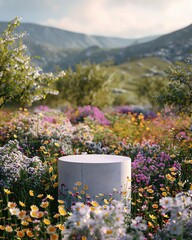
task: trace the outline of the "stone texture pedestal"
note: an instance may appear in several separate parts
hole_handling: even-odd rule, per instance
[[[72,190],[78,180],[84,185],[88,185],[89,188],[87,192],[92,199],[100,193],[107,194],[112,193],[114,188],[118,190],[119,192],[123,190],[127,190],[129,195],[131,195],[131,189],[130,191],[131,183],[131,159],[127,157],[114,155],[87,154],[82,155],[75,155],[60,157],[58,163],[58,170],[59,186],[64,183],[70,191]],[[116,199],[120,198],[119,194],[116,198]]]

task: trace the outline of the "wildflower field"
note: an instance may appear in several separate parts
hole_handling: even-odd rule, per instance
[[[133,110],[126,106],[117,108],[104,113],[96,107],[87,106],[76,109],[55,110],[45,106],[40,106],[30,110],[20,109],[16,111],[0,110],[0,239],[83,239],[172,239],[192,239],[192,140],[191,117],[182,115],[155,113],[137,109]],[[116,189],[106,194],[100,193],[91,200],[89,195],[89,186],[76,182],[73,189],[68,190],[64,183],[58,186],[58,174],[57,163],[59,157],[76,154],[108,154],[126,156],[132,158],[131,211],[129,207],[125,189],[118,193]],[[118,201],[113,198],[114,194],[120,194],[123,201]]]

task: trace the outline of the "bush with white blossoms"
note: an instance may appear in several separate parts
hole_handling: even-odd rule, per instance
[[[21,149],[17,140],[10,140],[9,142],[2,147],[0,147],[0,179],[1,177],[0,183],[0,187],[13,187],[14,184],[18,181],[22,182],[31,185],[32,185],[34,188],[36,184],[39,184],[40,180],[45,172],[47,166],[43,164],[39,157],[36,156],[32,158],[29,158],[22,153]]]
[[[63,240],[74,239],[86,239],[90,240],[94,239],[101,240],[107,239],[114,240],[144,239],[143,231],[147,230],[147,225],[143,221],[141,217],[132,220],[128,234],[128,225],[126,225],[128,208],[120,201],[112,200],[110,204],[106,205],[99,205],[96,201],[92,201],[90,206],[83,204],[85,203],[78,202],[74,205],[72,209],[72,213],[68,219],[65,225],[65,229],[63,232]]]
[[[165,197],[161,199],[160,200],[160,204],[162,207],[162,214],[165,215],[169,215],[170,217],[166,227],[158,231],[158,233],[155,238],[156,240],[167,239],[188,240],[192,239],[192,191],[190,190],[186,193],[182,192],[177,194],[175,198],[169,197]]]

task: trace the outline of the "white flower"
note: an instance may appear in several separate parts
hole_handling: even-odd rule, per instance
[[[170,234],[175,235],[181,235],[181,234],[183,230],[183,226],[180,224],[174,221],[171,221],[168,227],[168,229],[170,233]]]
[[[19,208],[10,208],[9,210],[12,216],[13,215],[18,216],[20,212]]]

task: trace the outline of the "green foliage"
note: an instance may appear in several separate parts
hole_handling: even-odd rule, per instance
[[[153,77],[147,78],[149,77],[142,77],[139,82],[141,84],[137,85],[136,91],[138,95],[140,102],[144,103],[146,101],[150,103],[153,107],[155,104],[155,96],[157,96],[162,89],[167,86],[167,80],[163,77]]]
[[[22,44],[22,39],[25,34],[15,34],[14,29],[20,25],[20,20],[17,16],[14,20],[9,23],[7,28],[0,37],[0,95],[0,107],[4,106],[8,102],[12,102],[20,104],[22,106],[30,105],[34,101],[45,98],[48,93],[55,94],[58,92],[52,90],[51,84],[57,80],[57,76],[55,76],[51,73],[40,73],[41,69],[31,65],[31,61],[30,57],[26,53],[26,46]]]
[[[112,94],[109,87],[109,83],[113,77],[113,75],[108,73],[106,67],[100,65],[87,63],[85,64],[77,64],[75,70],[69,69],[65,72],[65,76],[60,78],[56,83],[56,87],[60,93],[58,97],[55,97],[55,100],[60,101],[67,102],[75,106],[79,106],[90,105],[96,106],[100,108],[107,106],[112,105],[113,101]],[[53,102],[53,97],[52,100]]]
[[[167,87],[161,91],[160,95],[157,98],[157,102],[158,102],[160,106],[164,107],[167,105],[174,109],[177,113],[186,113],[190,115],[191,115],[192,111],[192,67],[189,62],[188,64],[184,65],[185,64],[176,64],[174,67],[170,67],[168,73],[169,83]]]

